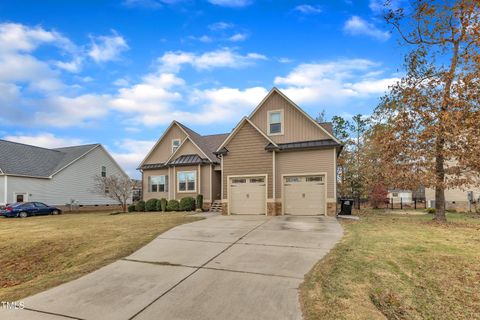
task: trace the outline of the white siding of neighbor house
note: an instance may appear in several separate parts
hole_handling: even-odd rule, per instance
[[[27,197],[26,201],[39,201],[47,203],[51,205],[64,205],[69,203],[73,200],[78,201],[78,205],[93,205],[118,204],[115,200],[97,194],[93,191],[94,185],[94,175],[100,175],[102,166],[106,166],[107,176],[116,174],[121,175],[125,175],[117,164],[111,159],[103,148],[97,147],[86,155],[55,175],[50,179],[41,179],[22,177],[8,176],[8,203],[14,202],[14,193],[26,193]]]
[[[0,204],[4,204],[6,203],[4,197],[5,190],[4,189],[4,184],[5,178],[4,176],[0,176]]]
[[[465,190],[458,188],[445,189],[445,200],[451,202],[453,201],[458,202],[468,202],[468,191],[473,191],[474,200],[478,200],[480,197],[480,187],[466,187]],[[427,188],[425,191],[425,196],[427,201],[431,200],[435,200],[435,190],[431,188]]]

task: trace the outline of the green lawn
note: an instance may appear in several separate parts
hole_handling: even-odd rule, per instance
[[[448,214],[449,224],[439,225],[431,221],[432,215],[392,215],[371,211],[363,214],[359,222],[343,221],[345,235],[341,242],[321,261],[310,271],[301,287],[301,305],[306,319],[480,319],[480,215]]]
[[[106,213],[86,213],[82,214],[67,214],[56,216],[29,217],[25,219],[9,218],[0,217],[0,301],[14,301],[68,281],[72,280],[130,254],[153,239],[161,233],[177,225],[201,219],[184,213],[136,213],[113,215]]]

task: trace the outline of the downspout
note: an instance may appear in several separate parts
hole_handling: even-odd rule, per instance
[[[4,178],[5,176],[4,183],[4,200],[5,206],[8,202],[8,198],[7,200],[8,193],[7,188],[8,186],[7,181],[7,177],[9,176],[5,175]]]

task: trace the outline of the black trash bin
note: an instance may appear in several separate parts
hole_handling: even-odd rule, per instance
[[[352,199],[342,199],[340,200],[341,204],[341,209],[338,215],[351,215],[352,213],[352,209],[354,204],[354,200]]]

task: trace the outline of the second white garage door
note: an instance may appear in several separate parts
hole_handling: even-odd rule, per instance
[[[265,214],[266,198],[266,186],[265,177],[257,177],[253,176],[251,177],[240,177],[230,178],[230,195],[229,193],[230,201],[230,214]]]
[[[284,207],[285,205],[284,213],[294,215],[321,215],[325,214],[325,177],[322,175],[312,175],[310,176],[289,176],[285,177],[283,182],[284,186],[283,193],[284,191]]]

